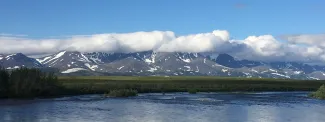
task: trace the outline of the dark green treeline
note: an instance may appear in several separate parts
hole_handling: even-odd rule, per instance
[[[44,97],[49,97],[59,95],[59,94],[63,88],[61,84],[58,82],[58,78],[53,74],[55,73],[48,73],[42,72],[38,69],[35,69],[21,68],[10,71],[9,71],[2,68],[0,70],[0,98],[23,98]]]

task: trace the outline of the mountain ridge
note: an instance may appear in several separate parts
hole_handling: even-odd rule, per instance
[[[212,56],[201,53],[173,52],[164,52],[148,51],[129,53],[111,53],[99,52],[83,53],[76,51],[62,51],[40,58],[31,58],[21,53],[6,55],[0,55],[0,65],[7,69],[12,69],[21,67],[40,68],[55,68],[59,70],[59,74],[79,74],[75,72],[90,72],[87,74],[94,74],[94,72],[113,75],[125,74],[143,76],[141,75],[178,76],[191,75],[214,76],[241,77],[274,78],[282,78],[287,79],[291,78],[296,79],[325,79],[325,66],[311,65],[295,62],[271,62],[253,61],[244,59],[242,60],[236,59],[232,56],[228,54],[217,54],[217,56]]]

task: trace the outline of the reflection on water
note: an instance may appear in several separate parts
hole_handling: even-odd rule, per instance
[[[149,122],[153,121],[158,122],[169,122],[173,121],[182,122],[187,122],[191,121],[196,122],[290,122],[323,122],[325,119],[325,101],[309,99],[306,92],[265,92],[263,93],[248,93],[244,94],[236,93],[201,93],[192,95],[185,93],[171,93],[163,95],[158,93],[142,94],[136,97],[124,98],[103,98],[99,95],[90,95],[41,100],[30,100],[26,101],[12,100],[0,100],[0,122],[18,122],[22,121],[27,122],[54,122],[58,121],[63,122],[113,122]]]

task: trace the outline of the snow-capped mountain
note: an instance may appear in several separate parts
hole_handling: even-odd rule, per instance
[[[23,67],[27,67],[31,68],[34,67],[38,68],[43,67],[43,65],[35,59],[31,58],[28,57],[21,53],[17,53],[17,54],[4,55],[0,55],[0,66],[1,66],[7,69],[13,69]]]
[[[296,62],[267,62],[244,60],[237,59],[228,54],[200,53],[168,52],[162,52],[148,51],[129,53],[107,53],[101,52],[83,53],[75,51],[61,51],[51,55],[36,59],[30,58],[20,53],[9,55],[0,55],[0,65],[8,69],[23,67],[31,67],[42,68],[46,67],[58,69],[58,72],[62,74],[73,74],[80,75],[91,74],[89,75],[104,73],[102,74],[119,75],[154,75],[169,76],[192,75],[215,76],[244,77],[271,78],[283,78],[306,79],[325,79],[325,67],[323,66],[310,65]]]
[[[95,63],[83,54],[79,52],[73,51],[75,52],[64,51],[62,51],[55,54],[41,58],[37,59],[36,60],[44,65],[44,66],[49,67],[56,68],[60,69],[63,73],[68,73],[77,71],[82,70],[89,70],[94,71],[99,67]]]
[[[210,57],[209,55],[209,59],[212,60],[221,65],[233,68],[252,67],[259,66],[260,66],[264,64],[264,63],[256,61],[242,60],[237,60],[233,57],[227,54],[219,54],[217,58],[210,58]]]

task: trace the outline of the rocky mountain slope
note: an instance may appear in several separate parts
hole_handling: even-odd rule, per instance
[[[6,55],[0,54],[0,66],[1,66],[7,69],[13,69],[23,67],[34,68],[38,68],[43,67],[42,63],[38,62],[36,59],[30,58],[25,55],[21,53],[17,53],[17,54]]]
[[[130,53],[107,53],[101,52],[83,53],[75,51],[60,51],[60,52],[44,57],[36,59],[30,58],[21,53],[9,55],[0,55],[0,65],[7,69],[10,69],[22,67],[51,68],[57,69],[61,75],[143,75],[174,76],[190,75],[211,76],[221,76],[238,77],[276,78],[311,79],[325,79],[325,66],[310,65],[296,62],[265,62],[245,60],[239,60],[227,54],[213,54],[194,53],[172,52],[159,52],[149,51]]]

